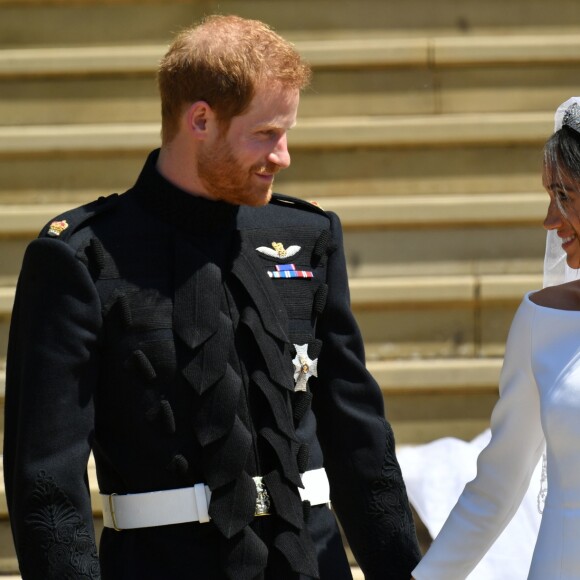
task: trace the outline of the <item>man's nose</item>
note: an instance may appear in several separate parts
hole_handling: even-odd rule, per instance
[[[287,137],[285,134],[277,142],[275,147],[268,157],[269,161],[284,169],[290,166],[291,160],[290,155],[288,150]]]

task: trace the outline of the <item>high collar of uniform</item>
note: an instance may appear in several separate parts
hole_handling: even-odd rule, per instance
[[[172,223],[177,226],[199,233],[210,232],[218,230],[230,229],[234,227],[239,206],[220,201],[215,201],[188,193],[174,185],[169,181],[157,170],[156,165],[159,154],[159,148],[149,155],[134,187],[141,202],[161,219]]]

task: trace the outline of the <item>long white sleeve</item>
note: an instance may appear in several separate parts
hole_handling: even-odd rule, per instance
[[[517,311],[507,341],[504,363],[500,378],[500,398],[493,411],[491,419],[492,438],[478,458],[476,478],[468,483],[442,529],[423,559],[412,573],[417,580],[464,580],[477,564],[511,519],[519,506],[528,487],[531,476],[544,448],[544,435],[541,427],[539,393],[532,371],[532,332],[535,310],[525,301]]]

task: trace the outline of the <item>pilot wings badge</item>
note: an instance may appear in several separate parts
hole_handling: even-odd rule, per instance
[[[272,242],[272,248],[264,246],[256,247],[256,251],[268,256],[276,258],[284,258],[291,257],[297,254],[301,249],[301,247],[297,245],[292,245],[285,249],[283,244],[278,242]]]

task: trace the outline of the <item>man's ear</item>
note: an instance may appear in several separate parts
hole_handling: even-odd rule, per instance
[[[208,125],[211,125],[215,119],[215,114],[207,102],[203,101],[197,101],[190,106],[186,116],[188,129],[196,139],[204,140],[207,136],[209,131]]]

